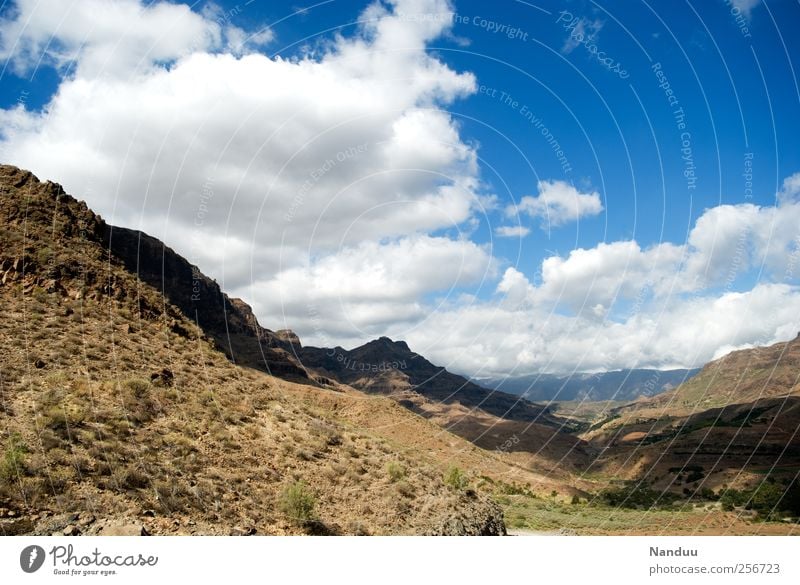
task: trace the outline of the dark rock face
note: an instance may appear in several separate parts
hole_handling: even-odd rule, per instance
[[[165,300],[176,306],[188,317],[195,322],[237,363],[262,369],[276,376],[300,379],[308,379],[306,371],[294,361],[286,350],[288,345],[271,331],[260,326],[250,306],[240,299],[231,298],[222,291],[216,282],[203,274],[200,270],[159,240],[139,231],[107,225],[104,234],[104,243],[112,254],[123,262],[127,268],[143,281],[161,291]]]
[[[382,337],[352,350],[336,347],[331,349],[310,347],[296,348],[296,355],[304,366],[318,370],[324,375],[366,391],[374,390],[381,378],[392,377],[427,398],[439,402],[455,402],[471,408],[477,408],[502,418],[517,420],[541,420],[547,409],[521,398],[502,392],[487,389],[431,363],[422,356],[412,351],[404,341],[393,341],[386,337]]]

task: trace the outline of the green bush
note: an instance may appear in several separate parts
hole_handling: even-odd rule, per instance
[[[529,486],[527,487],[513,482],[510,484],[499,480],[496,484],[496,489],[498,493],[505,495],[521,495],[533,498],[537,497],[535,493],[532,492]]]
[[[128,391],[133,398],[140,399],[145,397],[149,394],[151,387],[150,382],[139,378],[132,378],[127,380],[123,384],[124,388]]]
[[[669,507],[679,498],[676,494],[650,489],[635,482],[631,482],[620,488],[610,488],[600,492],[600,500],[608,505],[616,507],[636,509],[664,508]]]
[[[391,481],[396,482],[404,478],[406,474],[406,470],[400,463],[396,462],[391,462],[387,464],[387,472]]]
[[[452,466],[448,470],[444,477],[444,481],[446,485],[455,490],[460,491],[464,490],[468,485],[468,479],[462,470],[456,466]]]
[[[13,433],[8,439],[5,451],[3,455],[2,461],[0,461],[0,482],[5,483],[10,483],[19,475],[23,472],[25,466],[24,457],[28,450],[17,433]]]
[[[281,494],[280,503],[280,509],[292,523],[298,526],[303,526],[315,520],[315,515],[314,510],[316,503],[316,499],[304,481],[298,481],[287,486]]]
[[[768,519],[779,518],[784,515],[800,516],[800,485],[795,481],[788,486],[781,486],[770,477],[754,489],[743,490],[727,489],[720,494],[720,501],[724,510],[730,511],[737,507],[743,506],[747,509],[756,511],[761,518]]]

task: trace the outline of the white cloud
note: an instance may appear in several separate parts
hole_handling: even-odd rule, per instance
[[[273,59],[257,53],[241,56],[216,51],[219,24],[182,6],[158,3],[146,7],[132,0],[116,0],[93,16],[89,45],[76,41],[86,26],[78,18],[48,19],[25,3],[19,17],[38,15],[35,35],[16,20],[3,23],[3,37],[21,36],[13,58],[26,59],[50,36],[59,44],[76,47],[77,72],[64,80],[44,112],[32,112],[19,108],[0,112],[5,159],[63,184],[68,191],[79,194],[111,221],[142,228],[182,251],[188,239],[199,243],[184,253],[231,289],[245,287],[257,275],[285,269],[287,261],[302,264],[309,255],[330,254],[340,247],[450,228],[460,229],[483,203],[475,147],[463,141],[451,116],[437,107],[475,91],[474,75],[456,72],[425,51],[425,44],[448,27],[451,19],[403,21],[391,9],[446,14],[450,5],[442,0],[405,0],[367,8],[364,27],[352,37],[337,37],[319,58]],[[113,62],[97,64],[111,38],[132,38],[118,47]],[[218,247],[206,243],[224,240],[224,259]],[[77,2],[81,15],[93,5]],[[167,57],[177,59],[168,68],[160,62]],[[243,258],[230,252],[248,250]],[[173,25],[181,30],[170,36]],[[201,38],[197,51],[192,42]]]
[[[532,291],[531,300],[538,303],[546,302],[562,304],[576,312],[581,312],[587,308],[594,310],[597,304],[607,307],[618,299],[630,299],[648,293],[650,289],[659,290],[669,290],[673,284],[684,252],[683,247],[665,243],[643,250],[636,241],[620,241],[609,243],[600,243],[595,248],[572,250],[566,258],[552,256],[545,259],[541,267],[542,283]]]
[[[800,223],[800,203],[786,203],[779,206],[760,207],[753,205],[723,205],[707,210],[697,221],[689,236],[689,253],[683,273],[686,279],[693,281],[695,288],[733,284],[740,275],[753,268],[761,268],[767,277],[779,280],[788,263],[800,246],[797,228]]]
[[[800,329],[800,289],[784,284],[759,284],[749,292],[685,299],[674,297],[620,321],[605,321],[590,317],[570,317],[540,309],[483,303],[467,304],[456,310],[440,311],[431,316],[426,327],[415,330],[407,337],[412,349],[453,370],[479,376],[540,372],[601,371],[633,367],[659,367],[666,368],[700,366],[720,354],[720,347],[728,350],[752,344],[765,345],[793,338]],[[504,281],[513,281],[507,272]]]
[[[760,0],[731,0],[731,4],[743,14],[749,18],[751,15],[752,11],[760,2]]]
[[[784,179],[782,186],[777,195],[777,197],[779,204],[800,203],[800,171]]]
[[[305,343],[338,344],[345,340],[360,341],[383,333],[387,326],[408,326],[417,324],[433,311],[421,299],[431,292],[443,292],[448,298],[458,288],[495,278],[496,262],[489,251],[468,240],[453,240],[441,237],[415,236],[382,243],[366,242],[311,261],[305,266],[288,268],[277,273],[274,277],[255,281],[248,291],[248,297],[257,299],[256,307],[261,314],[285,316],[285,325],[303,331]]]
[[[800,247],[800,203],[786,203],[776,207],[761,207],[749,204],[718,206],[707,210],[700,216],[691,230],[686,244],[661,243],[643,249],[635,240],[600,243],[594,248],[575,248],[565,256],[551,255],[543,260],[538,274],[540,282],[526,288],[525,301],[532,305],[555,304],[579,314],[600,313],[598,305],[608,310],[618,301],[635,301],[640,304],[646,299],[715,289],[733,290],[742,276],[753,270],[759,270],[763,278],[774,281],[793,281],[798,279]],[[791,185],[794,176],[783,183]],[[519,287],[514,297],[519,302]]]
[[[526,236],[530,233],[530,229],[524,226],[517,225],[515,226],[499,226],[495,228],[495,234],[499,237],[515,237],[522,238]]]
[[[227,289],[251,302],[266,327],[294,327],[307,342],[354,344],[383,333],[410,340],[414,349],[463,372],[584,369],[700,363],[726,348],[790,337],[798,328],[799,291],[792,286],[799,268],[800,174],[786,179],[776,207],[721,206],[705,211],[685,242],[643,246],[634,240],[603,243],[544,259],[537,278],[528,279],[522,266],[499,268],[492,251],[469,240],[496,201],[483,190],[475,144],[462,138],[458,125],[442,107],[476,91],[474,75],[456,71],[425,50],[429,42],[448,31],[452,9],[445,0],[400,0],[368,6],[361,19],[367,23],[350,37],[336,36],[313,57],[271,58],[251,50],[272,37],[268,29],[252,34],[235,28],[214,7],[198,14],[184,5],[133,1],[23,2],[0,25],[1,52],[20,72],[42,62],[62,69],[74,63],[47,107],[37,113],[21,106],[0,112],[2,158],[62,184],[114,223],[145,229],[196,262]],[[553,227],[603,213],[599,192],[582,192],[564,181],[540,181],[537,193],[507,210],[507,216],[527,215]],[[765,278],[784,284],[758,284],[748,292],[734,292],[728,281],[763,265]],[[517,222],[494,229],[499,237],[525,237],[530,229]],[[443,14],[443,18],[403,19],[396,14]],[[613,310],[619,300],[634,304],[627,313]]]
[[[509,215],[524,213],[532,217],[537,217],[542,219],[545,225],[555,227],[588,216],[599,215],[604,209],[598,192],[581,193],[572,185],[564,181],[556,180],[552,181],[539,181],[537,185],[538,196],[523,196],[515,207],[511,206],[507,211]]]
[[[128,75],[133,71],[144,71],[154,62],[169,62],[195,51],[220,49],[224,46],[244,48],[249,35],[222,18],[219,9],[209,6],[204,15],[193,12],[186,4],[171,4],[164,2],[144,4],[137,0],[17,0],[11,11],[13,17],[4,19],[0,25],[0,58],[9,59],[17,71],[26,72],[43,64],[52,64],[60,68],[73,63],[77,64],[77,75],[81,77]],[[263,31],[253,37],[260,43],[270,40],[271,34]]]

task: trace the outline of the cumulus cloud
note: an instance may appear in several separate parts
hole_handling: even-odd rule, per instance
[[[220,25],[211,16],[194,13],[185,6],[159,3],[145,6],[134,0],[115,0],[93,17],[89,42],[70,54],[78,63],[75,75],[65,78],[47,108],[39,113],[19,107],[0,112],[4,159],[64,184],[68,191],[82,195],[109,220],[145,229],[178,249],[185,249],[187,240],[199,242],[186,255],[235,291],[258,275],[284,269],[287,262],[302,263],[309,255],[330,254],[338,247],[461,226],[482,203],[475,148],[462,140],[453,119],[438,106],[475,91],[474,75],[456,72],[425,51],[426,43],[448,28],[451,18],[411,21],[399,18],[394,11],[449,13],[449,4],[443,0],[399,0],[388,5],[376,3],[366,9],[363,27],[352,37],[337,37],[318,58],[274,59],[258,53],[235,55],[220,48]],[[79,18],[47,19],[25,3],[14,20],[3,22],[2,33],[13,59],[32,59],[48,36],[56,44],[71,47],[86,26]],[[132,37],[132,41],[115,46],[114,62],[97,63],[111,39]],[[204,244],[211,241],[224,242],[224,250],[248,250],[244,257],[220,259],[220,247]],[[39,20],[34,34],[20,23],[31,13]],[[88,0],[73,4],[81,15],[94,7]],[[181,30],[179,36],[170,35],[171,22]]]
[[[564,255],[552,255],[544,259],[537,274],[539,282],[534,286],[526,280],[524,300],[531,305],[554,304],[567,308],[577,314],[598,313],[600,306],[608,310],[617,302],[705,291],[713,289],[732,290],[742,276],[755,269],[771,281],[796,281],[800,239],[797,227],[800,223],[800,203],[786,202],[778,206],[722,205],[706,210],[697,220],[684,244],[664,242],[644,248],[634,240],[603,242],[591,248],[577,248]],[[522,286],[517,282],[513,296],[517,303],[521,302]],[[784,181],[783,193],[790,189],[797,174]],[[498,287],[498,292],[506,292],[505,279]]]
[[[451,369],[477,376],[527,374],[534,372],[606,371],[623,368],[647,367],[666,368],[699,366],[727,351],[754,345],[765,345],[793,338],[800,329],[800,289],[784,284],[760,284],[747,292],[688,298],[672,297],[618,321],[599,320],[590,316],[569,317],[555,312],[525,306],[479,303],[466,305],[456,310],[439,311],[431,316],[427,327],[410,332],[408,338],[412,348]],[[503,280],[512,292],[524,284],[512,273],[506,273]]]
[[[526,214],[532,217],[542,219],[544,225],[555,227],[560,226],[587,216],[594,216],[600,214],[604,209],[598,191],[583,193],[579,191],[572,185],[564,181],[558,180],[548,181],[544,180],[537,183],[538,196],[523,196],[516,206],[510,206],[507,211],[509,215]]]
[[[515,226],[499,226],[495,228],[495,234],[499,237],[516,237],[521,238],[526,236],[530,233],[530,229],[524,226],[517,225]]]
[[[17,72],[26,72],[43,64],[50,64],[60,68],[75,64],[78,76],[127,75],[136,70],[146,70],[153,62],[169,62],[195,51],[226,48],[243,50],[249,39],[257,45],[268,41],[272,38],[268,30],[251,35],[227,22],[220,9],[210,4],[203,15],[194,12],[185,4],[156,3],[144,4],[137,0],[71,0],[17,0],[9,16],[0,23],[0,57],[8,59]]]
[[[800,203],[800,171],[784,179],[782,186],[777,195],[777,197],[779,204],[796,203]]]
[[[338,344],[342,340],[360,340],[366,337],[383,334],[388,326],[407,326],[417,323],[433,311],[422,300],[430,292],[440,291],[447,298],[453,290],[495,277],[496,263],[490,251],[468,240],[453,240],[441,237],[415,236],[382,243],[364,242],[310,262],[303,266],[288,268],[267,279],[254,281],[249,296],[256,299],[256,306],[262,314],[285,315],[286,325],[306,332],[306,341],[322,345]]]

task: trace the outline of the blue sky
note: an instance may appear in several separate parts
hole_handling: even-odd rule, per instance
[[[254,306],[262,323],[271,328],[292,327],[311,343],[353,345],[381,334],[410,339],[416,350],[469,375],[696,365],[732,349],[781,340],[800,330],[797,278],[800,106],[797,75],[799,4],[787,0],[676,2],[554,2],[403,0],[381,3],[334,0],[302,10],[293,2],[163,4],[118,0],[102,12],[89,0],[58,3],[4,2],[0,10],[3,65],[0,89],[3,162],[19,164],[60,183],[116,223],[141,227],[162,238]],[[214,197],[208,214],[198,214],[206,182]],[[752,323],[731,323],[731,316],[747,313]]]

